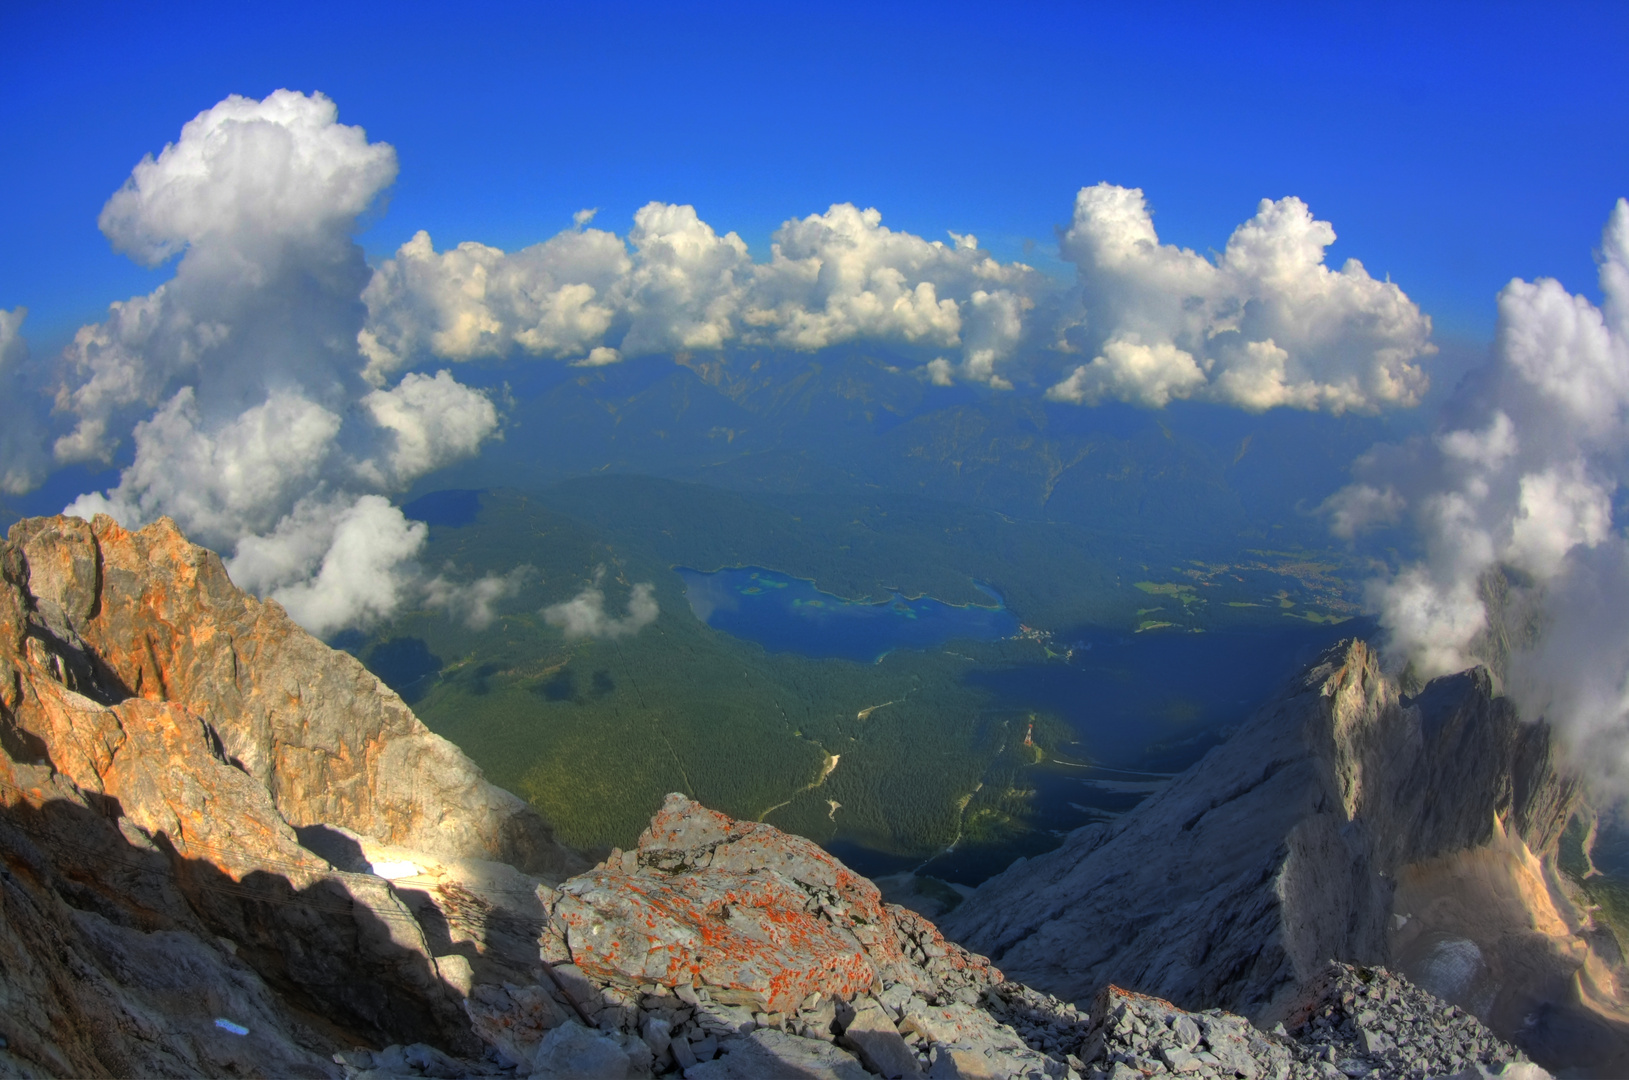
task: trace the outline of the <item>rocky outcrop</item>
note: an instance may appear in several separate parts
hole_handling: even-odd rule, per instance
[[[987,961],[945,941],[933,925],[909,910],[883,903],[878,889],[812,842],[760,823],[737,821],[671,793],[632,852],[616,853],[596,870],[566,882],[547,904],[555,937],[552,959],[567,960],[600,979],[628,984],[698,982],[710,985],[712,997],[763,1012],[784,1012],[811,994],[847,999],[884,981],[905,984],[920,992],[971,999],[1001,977]]]
[[[1425,1077],[1469,1074],[1468,1079],[1489,1073],[1517,1080],[1538,1080],[1548,1074],[1462,1009],[1440,1000],[1384,968],[1370,969],[1331,962],[1302,993],[1291,1013],[1290,1028],[1302,1048],[1331,1080],[1338,1076],[1370,1075],[1418,1080]]]
[[[1403,958],[1401,933],[1411,912],[1396,909],[1402,895],[1416,918],[1444,918],[1429,889],[1398,890],[1425,868],[1498,848],[1539,869],[1533,877],[1544,904],[1568,912],[1546,922],[1532,917],[1531,905],[1480,926],[1473,948],[1492,965],[1511,957],[1499,986],[1512,1003],[1540,992],[1548,1018],[1581,1007],[1570,988],[1585,965],[1587,916],[1571,908],[1540,864],[1553,850],[1577,795],[1575,783],[1558,766],[1547,726],[1523,723],[1481,670],[1435,681],[1414,699],[1402,695],[1365,644],[1353,640],[1334,649],[1240,730],[1162,792],[1116,822],[1076,830],[1056,851],[1014,866],[988,882],[942,922],[948,936],[987,954],[1014,978],[1073,1000],[1088,1000],[1104,984],[1131,986],[1192,1008],[1223,1007],[1269,1022],[1281,1017],[1331,958],[1378,966]],[[1543,1024],[1509,1023],[1513,1008],[1480,1008],[1504,1032],[1544,1050]],[[1511,889],[1537,903],[1532,882],[1520,886],[1493,873],[1489,887]]]
[[[760,823],[737,821],[671,794],[633,850],[613,853],[603,864],[552,889],[540,888],[549,922],[539,942],[547,967],[542,986],[477,989],[469,1007],[478,1031],[507,1058],[551,1075],[563,1058],[561,1026],[589,1025],[604,1041],[591,1045],[574,1034],[569,1052],[611,1057],[607,1046],[619,1046],[633,1075],[682,1071],[686,1077],[980,1075],[1065,1077],[1068,1062],[1029,1045],[985,1005],[1003,978],[986,960],[944,940],[933,925],[905,908],[884,904],[876,887],[811,842]],[[939,1059],[960,1059],[962,1072],[933,1071]]]
[[[68,1075],[206,1074],[233,1071],[335,1075],[332,1050],[359,1042],[426,1041],[454,1051],[480,1051],[462,1002],[476,975],[534,969],[541,916],[533,879],[498,858],[557,873],[581,864],[518,799],[490,786],[455,748],[427,731],[397,699],[354,661],[300,632],[275,603],[261,603],[234,590],[215,556],[185,542],[167,521],[132,534],[102,518],[25,520],[0,547],[0,994],[0,1071]]]
[[[554,890],[541,889],[551,918],[540,944],[551,965],[547,985],[478,992],[470,1008],[487,1040],[536,1076],[681,1074],[689,1080],[780,1076],[1077,1077],[1124,1080],[1152,1075],[1330,1080],[1371,1075],[1421,1080],[1479,1066],[1522,1080],[1548,1077],[1469,1016],[1385,971],[1330,965],[1305,987],[1290,1009],[1292,1031],[1260,1032],[1245,1018],[1213,1010],[1194,1015],[1159,999],[1107,986],[1086,1010],[1006,979],[985,960],[945,941],[931,924],[903,908],[881,903],[876,887],[809,842],[761,824],[736,821],[672,794],[637,845]]]
[[[1427,1078],[1548,1080],[1550,1074],[1492,1035],[1475,1018],[1435,998],[1388,971],[1330,963],[1296,1002],[1294,1026],[1289,1030],[1280,1022],[1269,1033],[1258,1030],[1242,1017],[1214,1009],[1191,1014],[1164,1000],[1110,986],[1097,993],[1084,1023],[1068,1029],[1093,1080],[1134,1080],[1151,1075],[1328,1080],[1373,1077],[1377,1080],[1423,1080]]]
[[[542,985],[478,989],[470,1008],[486,1040],[536,1076],[679,1074],[691,1079],[782,1076],[861,1077],[1141,1077],[1153,1074],[1317,1080],[1369,1075],[1420,1078],[1458,1072],[1464,1065],[1520,1063],[1521,1055],[1488,1034],[1475,1020],[1386,973],[1335,966],[1321,974],[1295,1004],[1295,1032],[1264,1033],[1243,1018],[1215,1011],[1193,1016],[1165,1001],[1108,987],[1085,1010],[1006,979],[984,959],[948,942],[922,917],[882,901],[875,887],[812,843],[758,823],[736,821],[672,794],[637,844],[556,889],[540,889],[550,918],[540,946],[550,966]],[[1509,1075],[1539,1080],[1547,1074],[1528,1066]],[[350,1064],[359,1073],[378,1064],[361,1058]]]
[[[295,827],[324,823],[427,853],[502,860],[545,876],[562,877],[581,866],[520,799],[489,784],[458,749],[423,726],[401,700],[353,658],[330,649],[299,628],[275,601],[260,601],[233,587],[217,555],[189,543],[167,518],[134,533],[100,515],[90,524],[76,518],[28,519],[13,526],[9,540],[32,615],[32,630],[12,623],[11,634],[82,654],[87,671],[74,674],[90,697],[110,703],[134,698],[171,703],[209,721],[226,756],[269,792],[279,813]]]

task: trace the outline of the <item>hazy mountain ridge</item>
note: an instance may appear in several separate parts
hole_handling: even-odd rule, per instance
[[[438,486],[487,487],[493,474],[518,487],[535,487],[604,470],[650,474],[778,494],[843,489],[914,493],[1032,520],[1060,522],[1133,536],[1226,546],[1242,535],[1288,537],[1298,543],[1327,544],[1324,524],[1308,513],[1339,486],[1353,457],[1414,422],[1410,417],[1327,416],[1282,412],[1253,415],[1202,404],[1174,403],[1162,412],[1115,403],[1088,410],[980,387],[932,385],[911,371],[921,357],[836,347],[809,356],[766,350],[647,359],[583,371],[525,370],[499,366],[469,372],[509,388],[505,437],[484,447],[480,457],[437,474]]]

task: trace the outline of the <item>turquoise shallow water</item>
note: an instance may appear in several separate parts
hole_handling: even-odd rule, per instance
[[[872,661],[895,649],[927,649],[958,639],[995,640],[1018,633],[1018,621],[990,590],[991,606],[952,606],[931,598],[909,599],[896,594],[887,601],[875,603],[852,601],[817,590],[812,582],[760,568],[732,568],[709,573],[676,567],[686,586],[687,599],[697,617],[715,629],[758,643],[771,652],[792,652],[807,656]]]

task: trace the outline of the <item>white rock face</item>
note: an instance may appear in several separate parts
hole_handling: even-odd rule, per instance
[[[1010,977],[1078,1002],[1112,981],[1195,1008],[1223,1007],[1271,1024],[1330,958],[1378,966],[1392,961],[1396,934],[1417,932],[1420,920],[1394,921],[1398,877],[1414,867],[1493,845],[1528,853],[1551,853],[1577,796],[1576,783],[1557,769],[1548,727],[1521,722],[1481,669],[1437,680],[1411,699],[1380,671],[1374,650],[1356,640],[1334,648],[1236,734],[1161,792],[1116,822],[1076,830],[1060,848],[993,878],[940,923],[947,936],[991,957]],[[1534,921],[1514,915],[1488,933],[1533,934]],[[1587,943],[1571,952],[1571,967],[1582,965]]]

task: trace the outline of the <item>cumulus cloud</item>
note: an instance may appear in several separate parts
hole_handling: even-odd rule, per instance
[[[363,295],[369,315],[358,342],[368,360],[367,377],[378,384],[420,354],[456,361],[505,356],[517,350],[558,360],[596,350],[620,312],[623,285],[633,266],[622,241],[610,232],[586,228],[587,217],[577,227],[509,256],[499,249],[469,241],[438,255],[427,232],[420,231],[376,270]]]
[[[426,527],[408,521],[385,496],[448,461],[472,454],[498,427],[492,402],[443,371],[432,376],[409,371],[392,384],[359,349],[364,290],[375,280],[350,234],[396,173],[395,150],[340,122],[331,100],[280,90],[261,101],[231,96],[184,125],[178,141],[143,159],[102,211],[100,226],[116,248],[151,266],[180,255],[174,276],[152,293],[112,305],[106,321],[80,329],[65,356],[55,406],[74,426],[54,444],[57,461],[108,460],[126,437],[135,449],[115,489],[83,496],[67,509],[82,516],[104,511],[131,526],[168,514],[198,541],[222,550],[238,583],[282,602],[302,625],[319,633],[389,615],[423,586],[415,558],[425,542]]]
[[[614,639],[632,635],[655,621],[659,613],[652,583],[639,583],[632,586],[624,615],[619,618],[607,613],[602,571],[594,581],[570,600],[545,607],[542,612],[546,623],[559,629],[570,639],[587,638]]]
[[[1238,227],[1215,262],[1188,249],[1160,243],[1143,192],[1105,183],[1079,191],[1071,224],[1059,239],[1062,255],[1077,266],[1081,315],[1068,326],[1086,338],[1093,360],[1077,366],[1048,392],[1050,399],[1089,405],[1111,397],[1157,408],[1174,399],[1214,400],[1256,412],[1281,406],[1338,413],[1417,404],[1428,385],[1420,360],[1436,351],[1429,341],[1430,322],[1396,285],[1373,279],[1355,258],[1335,271],[1324,264],[1325,250],[1336,238],[1330,223],[1316,220],[1300,199],[1261,200],[1256,216]]]
[[[446,369],[432,377],[410,372],[394,388],[372,390],[360,402],[378,428],[394,435],[387,453],[378,459],[368,459],[358,469],[371,482],[383,487],[398,487],[449,462],[473,455],[484,441],[496,431],[498,424],[497,410],[486,395],[457,382]]]
[[[470,629],[480,631],[488,628],[496,618],[496,604],[519,594],[522,587],[537,572],[531,565],[520,565],[505,574],[490,573],[472,582],[460,583],[439,575],[425,584],[425,602],[427,606],[443,609]]]
[[[61,358],[51,456],[59,464],[132,458],[115,488],[76,500],[72,513],[109,512],[130,525],[168,514],[197,539],[227,552],[245,580],[324,626],[377,617],[430,586],[411,564],[424,538],[384,498],[496,437],[500,419],[491,399],[426,364],[524,355],[592,368],[651,354],[757,346],[812,351],[863,340],[919,351],[915,375],[939,386],[972,381],[1003,391],[1057,365],[1023,353],[1062,347],[1093,358],[1042,382],[1053,400],[1090,405],[1112,397],[1154,407],[1196,397],[1258,410],[1280,405],[1334,411],[1414,404],[1423,390],[1430,323],[1399,289],[1350,261],[1336,271],[1323,264],[1334,231],[1294,198],[1264,203],[1214,260],[1159,242],[1142,192],[1105,185],[1081,190],[1060,247],[1079,272],[1072,294],[1022,263],[997,261],[967,233],[936,241],[886,227],[879,212],[844,203],[780,226],[766,261],[755,263],[741,237],[706,223],[691,206],[652,202],[639,209],[625,238],[594,226],[590,209],[555,237],[513,253],[470,242],[439,252],[423,231],[371,270],[352,234],[397,174],[395,150],[340,122],[333,101],[283,90],[259,101],[231,96],[187,123],[176,141],[138,163],[98,219],[113,247],[150,266],[178,259],[173,277],[151,293],[111,304],[106,319],[81,328]],[[1556,461],[1518,491],[1525,517],[1511,529],[1510,557],[1543,567],[1606,527],[1593,464]],[[1538,359],[1530,380],[1573,407],[1583,427],[1604,425],[1599,374],[1586,357],[1573,364]],[[0,436],[0,488],[22,491],[42,476],[44,436],[15,419]],[[1582,342],[1593,308],[1541,287],[1509,294]],[[9,390],[24,357],[20,310],[0,313],[0,385]],[[1403,513],[1380,484],[1371,498],[1349,497],[1340,529]],[[319,606],[308,589],[340,572],[369,576],[338,592],[340,608]],[[361,559],[355,545],[369,527],[378,531],[378,560]],[[1512,372],[1547,346],[1512,347]]]
[[[424,523],[408,521],[399,509],[380,495],[364,495],[351,500],[304,499],[266,536],[244,536],[226,567],[236,582],[279,601],[300,625],[321,637],[344,627],[393,615],[411,593],[419,569],[414,561],[428,536]]]
[[[862,338],[962,350],[961,363],[944,367],[940,382],[958,377],[1009,386],[996,369],[1012,357],[1025,331],[1023,320],[1043,282],[1027,265],[997,262],[969,235],[952,234],[953,245],[888,229],[877,211],[839,203],[824,213],[787,221],[772,237],[771,259],[758,265],[735,232],[719,233],[690,207],[654,202],[639,209],[625,242],[609,232],[586,228],[589,217],[580,215],[572,229],[512,254],[469,242],[438,255],[422,231],[380,267],[365,294],[370,317],[358,340],[376,380],[421,355],[460,361],[522,352],[594,367],[630,357],[683,350],[717,350],[733,345],[769,345],[811,351]]]
[[[19,307],[9,311],[0,309],[0,401],[8,402],[8,413],[4,425],[0,425],[0,493],[21,494],[35,486],[43,476],[47,464],[42,449],[42,434],[31,410],[25,404],[32,394],[24,378],[23,369],[29,355],[26,340],[21,333],[21,326],[27,314],[27,308]]]
[[[1347,536],[1406,517],[1422,537],[1423,557],[1370,588],[1395,659],[1411,661],[1423,677],[1457,670],[1476,660],[1503,662],[1508,689],[1530,716],[1545,715],[1562,726],[1587,763],[1600,768],[1621,794],[1629,789],[1629,704],[1629,542],[1613,522],[1613,502],[1629,453],[1629,203],[1620,200],[1609,219],[1599,253],[1602,306],[1568,293],[1556,280],[1512,281],[1499,295],[1499,322],[1492,364],[1465,387],[1453,418],[1434,437],[1377,447],[1354,465],[1355,482],[1325,504],[1336,532]]]
[[[773,236],[769,261],[755,264],[738,235],[716,231],[690,207],[651,202],[640,210],[626,239],[587,226],[589,215],[544,243],[511,254],[473,243],[438,254],[422,232],[380,267],[367,292],[369,319],[359,338],[375,380],[418,357],[463,360],[522,352],[588,366],[654,353],[759,345],[811,351],[864,339],[956,353],[939,355],[917,370],[936,386],[969,380],[1008,390],[1014,361],[1026,343],[1046,341],[1093,356],[1051,387],[1050,399],[1084,405],[1117,398],[1156,408],[1185,397],[1213,400],[1255,411],[1281,406],[1339,412],[1416,404],[1428,385],[1420,361],[1431,354],[1430,322],[1397,286],[1373,279],[1356,259],[1334,270],[1323,263],[1335,231],[1295,198],[1261,202],[1255,217],[1239,227],[1215,261],[1159,241],[1142,191],[1103,184],[1081,190],[1060,250],[1078,269],[1078,289],[1068,304],[1041,303],[1056,287],[1023,263],[1000,263],[970,235],[951,233],[949,243],[889,229],[876,210],[836,203],[824,213],[786,221]]]
[[[199,249],[209,261],[231,266],[250,276],[292,245],[330,248],[341,245],[354,220],[397,175],[395,152],[388,144],[369,143],[362,128],[337,124],[337,108],[326,98],[279,90],[260,102],[234,94],[184,125],[178,142],[167,145],[157,159],[148,154],[104,207],[98,225],[116,248],[148,266],[157,266],[185,249]]]
[[[622,356],[617,349],[603,346],[597,346],[590,350],[588,356],[571,362],[571,366],[584,367],[599,367],[621,362]]]
[[[1022,333],[1021,314],[1033,304],[1024,291],[1041,287],[1037,273],[1021,263],[1001,264],[980,248],[975,236],[951,234],[953,245],[887,229],[877,211],[839,203],[823,214],[786,222],[773,237],[771,262],[758,268],[746,320],[764,339],[783,346],[812,350],[863,337],[939,347],[962,346],[963,358],[958,375],[986,383],[999,378],[995,366],[1012,355]]]
[[[68,511],[85,517],[103,511],[126,523],[146,522],[162,515],[172,517],[192,532],[216,542],[270,528],[321,476],[343,422],[340,416],[295,393],[278,393],[238,414],[210,424],[201,416],[194,387],[186,386],[134,430],[135,461],[122,472],[119,486],[110,492],[83,495]]]
[[[1108,342],[1099,356],[1089,365],[1077,366],[1069,377],[1048,390],[1047,396],[1050,400],[1096,405],[1106,398],[1115,398],[1157,408],[1163,407],[1173,398],[1188,398],[1198,388],[1206,385],[1206,376],[1190,354],[1166,341],[1146,345],[1132,335]]]

